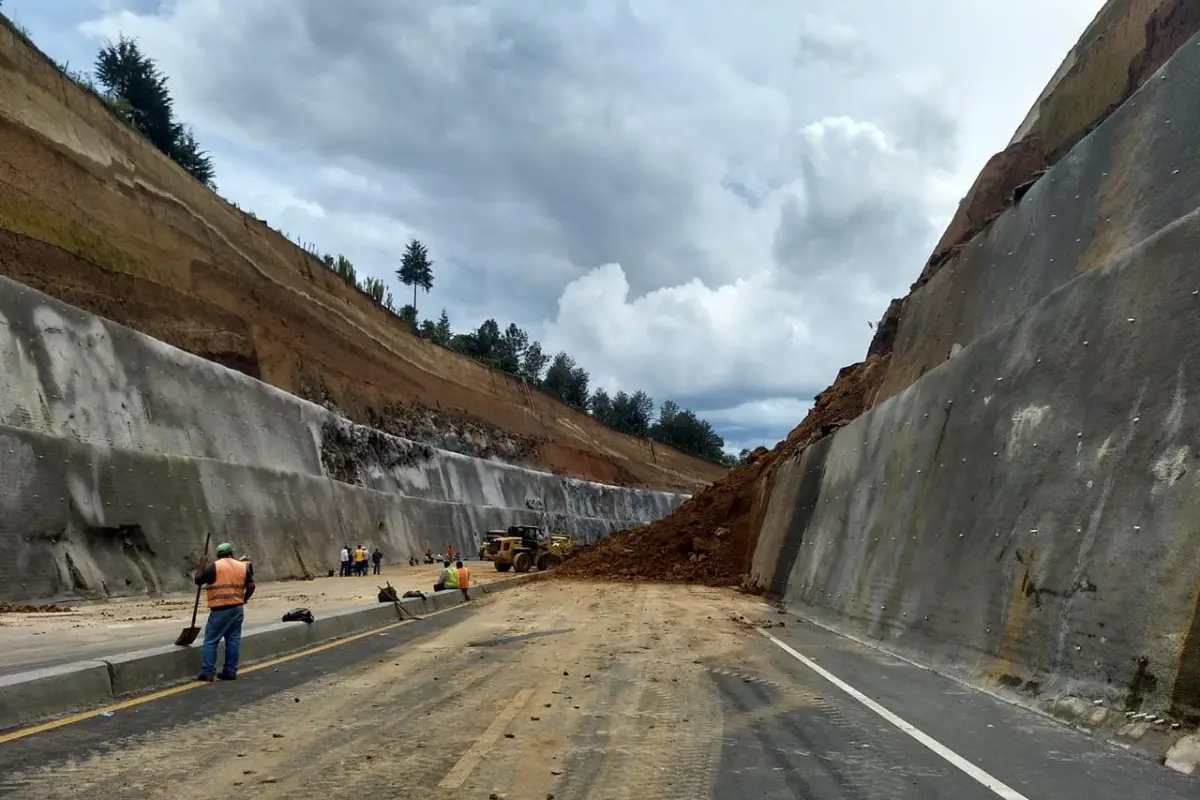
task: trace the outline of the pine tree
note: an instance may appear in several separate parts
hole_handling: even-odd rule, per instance
[[[526,378],[536,384],[540,383],[543,372],[550,361],[550,357],[544,353],[541,344],[537,342],[531,342],[525,350],[522,361],[521,374]]]
[[[435,326],[434,342],[444,347],[449,345],[453,336],[451,325],[446,309],[443,308],[440,316]]]
[[[121,35],[117,43],[108,42],[98,53],[95,66],[95,76],[111,106],[158,149],[207,186],[212,187],[215,173],[210,156],[201,149],[190,128],[175,119],[172,99],[167,86],[167,80],[152,59],[141,53],[136,40]]]
[[[414,238],[407,245],[403,256],[401,265],[397,271],[397,277],[404,286],[413,286],[413,308],[417,308],[417,292],[418,288],[424,289],[427,293],[431,290],[433,282],[433,262],[429,260],[427,249],[421,242]]]

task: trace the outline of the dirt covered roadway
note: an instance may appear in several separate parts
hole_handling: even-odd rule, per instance
[[[979,799],[1192,797],[1200,784],[788,616],[728,589],[552,581],[533,584],[280,664],[246,672],[236,683],[202,685],[51,730],[0,741],[0,796],[19,798],[129,797],[174,799],[243,796],[297,800],[340,798],[498,797],[519,800],[762,798]],[[807,657],[954,752],[935,753],[795,656]]]

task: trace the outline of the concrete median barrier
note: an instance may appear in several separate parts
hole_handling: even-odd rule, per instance
[[[113,696],[108,663],[98,660],[82,661],[4,676],[0,676],[0,730],[35,722],[51,714],[63,713],[101,703]]]
[[[113,694],[119,696],[178,681],[186,677],[193,677],[199,673],[201,662],[201,651],[199,645],[185,648],[170,645],[160,647],[127,652],[103,658],[108,665]],[[257,631],[248,631],[243,638],[244,648],[257,635]]]
[[[146,691],[192,679],[199,673],[201,661],[200,643],[186,648],[167,646],[138,650],[0,677],[0,732]],[[309,647],[380,628],[406,618],[455,607],[465,603],[461,590],[449,590],[419,598],[402,599],[403,615],[389,603],[317,617],[311,625],[300,622],[274,623],[245,630],[242,640],[241,664],[248,665],[302,650]],[[473,600],[536,579],[537,575],[511,577],[468,589]]]

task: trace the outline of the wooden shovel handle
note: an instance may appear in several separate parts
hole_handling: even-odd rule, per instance
[[[206,566],[207,560],[207,555],[211,539],[211,531],[207,531],[204,549],[199,562],[198,569],[202,569]],[[195,629],[198,611],[198,607],[203,585],[198,585],[194,604],[191,627]]]

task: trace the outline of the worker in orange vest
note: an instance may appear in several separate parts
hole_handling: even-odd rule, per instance
[[[221,543],[217,549],[217,560],[201,569],[195,577],[196,586],[206,586],[206,600],[209,611],[202,649],[202,667],[197,680],[211,683],[215,677],[224,680],[236,680],[245,605],[256,590],[251,562],[234,559],[232,543]],[[219,674],[215,674],[218,642],[225,640],[225,656],[223,668]]]
[[[465,601],[470,599],[468,591],[470,574],[469,569],[465,567],[463,561],[459,560],[456,563],[458,582],[458,587],[462,591]]]

